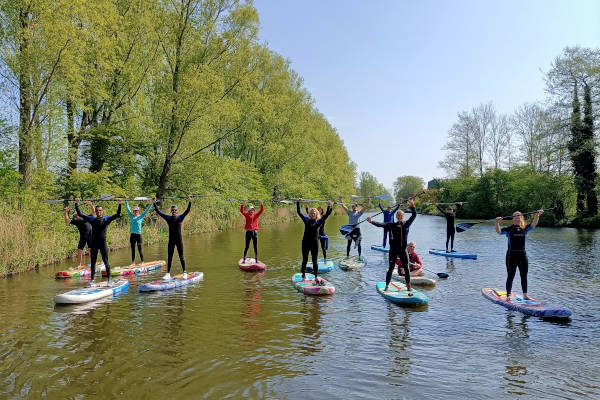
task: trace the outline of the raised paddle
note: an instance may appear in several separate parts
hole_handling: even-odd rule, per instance
[[[383,200],[385,201],[390,199],[390,198],[389,194],[380,194],[382,195],[375,196],[371,196],[372,199],[376,199]],[[352,195],[349,197],[354,198],[366,198],[370,196]]]
[[[462,222],[457,224],[456,227],[456,231],[460,233],[465,231],[477,224],[488,222],[495,222],[495,217],[494,219],[484,220],[486,221],[472,222]],[[533,211],[522,213],[522,215],[525,215],[534,214],[538,212],[538,210],[534,211]],[[512,219],[512,215],[510,216],[503,216],[502,219]],[[554,209],[554,206],[553,208],[549,208],[544,210],[545,211],[549,211]]]

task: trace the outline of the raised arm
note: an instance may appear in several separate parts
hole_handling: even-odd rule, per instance
[[[382,211],[380,212],[384,212],[384,209],[381,204],[381,201],[379,201],[379,205],[378,203],[379,209]]]
[[[79,199],[76,199],[75,202],[75,208],[76,212],[80,217],[86,221],[91,223],[92,222],[92,218],[89,217],[91,216],[88,216],[82,213],[81,212],[78,205]]]
[[[331,215],[332,211],[332,202],[330,201],[328,201],[327,209],[325,214],[324,214],[320,220],[320,224],[324,224],[327,218]]]
[[[343,202],[343,200],[341,196],[339,198],[339,202],[342,208],[343,208],[346,213],[348,212],[348,208]]]
[[[375,226],[379,227],[386,228],[387,223],[378,222],[371,219],[373,218],[369,217],[368,216],[367,220],[369,223]]]
[[[183,220],[187,215],[190,211],[192,202],[191,201],[191,196],[189,196],[189,198],[188,205],[186,209],[179,217],[180,220]]]
[[[399,202],[391,212],[394,216],[395,214],[398,210],[399,209],[401,204]]]
[[[243,201],[240,207],[240,211],[242,215],[246,216],[248,214],[245,211],[245,201]]]
[[[90,215],[94,217],[95,218],[97,217],[94,204],[93,203],[91,200],[88,200],[87,203],[90,208]]]
[[[160,210],[156,203],[156,198],[153,198],[152,201],[153,207],[154,205],[155,210],[160,217],[161,217],[166,221],[168,221],[169,217],[169,216]]]
[[[535,215],[533,222],[531,224],[531,228],[535,228],[538,224],[539,222],[539,218],[542,213],[543,215],[544,210],[542,209],[539,209]]]
[[[152,204],[149,204],[144,211],[138,218],[139,218],[143,219],[147,214],[150,210],[152,206]]]
[[[69,225],[71,221],[71,220],[68,213],[69,213],[69,207],[65,207],[64,210],[64,216],[66,224]]]
[[[132,219],[134,218],[133,214],[131,210],[128,202],[126,198],[125,202],[126,210],[130,219]]]
[[[256,219],[257,218],[263,213],[264,209],[264,204],[262,200],[260,198],[259,200],[260,204],[260,208],[256,215]]]
[[[108,216],[107,222],[109,222],[109,223],[115,220],[116,219],[121,217],[121,199],[119,198],[118,200],[117,198],[118,206],[116,214],[112,215],[109,218]]]
[[[414,200],[411,198],[409,198],[409,204],[411,212],[411,216],[404,224],[405,227],[407,228],[411,227],[410,226],[416,218],[417,216],[416,208],[415,207]]]
[[[435,205],[438,210],[445,216],[446,215],[446,211],[441,208],[437,202]]]
[[[361,211],[363,212],[367,210],[370,206],[371,198],[369,195],[367,198],[367,203],[361,207]]]
[[[301,212],[300,203],[301,199],[298,199],[296,203],[297,207],[297,213],[301,219],[305,222],[308,221],[308,217]]]
[[[501,217],[496,217],[495,225],[495,229],[498,234],[502,234],[500,226],[500,222],[504,219]]]

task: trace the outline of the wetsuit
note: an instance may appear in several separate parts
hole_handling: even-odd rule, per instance
[[[332,211],[332,207],[328,206],[325,215],[323,215],[321,219],[313,220],[302,213],[300,209],[300,203],[297,201],[297,212],[304,223],[305,227],[302,243],[302,263],[301,272],[304,278],[309,252],[311,253],[313,266],[313,272],[316,278],[318,275],[318,264],[317,260],[319,243],[319,234],[320,228],[325,222]]]
[[[126,209],[128,213],[129,217],[130,225],[130,240],[131,252],[132,264],[135,260],[135,247],[137,243],[138,250],[142,264],[144,262],[144,258],[142,250],[143,243],[142,234],[141,236],[142,223],[144,218],[152,207],[152,204],[149,204],[145,210],[139,216],[135,217],[131,210],[127,201],[125,201]]]
[[[513,225],[501,229],[501,234],[507,235],[508,241],[508,246],[506,256],[506,263],[507,273],[506,288],[507,296],[509,296],[511,292],[513,280],[516,274],[517,267],[519,269],[521,280],[521,284],[523,293],[527,293],[527,284],[528,260],[525,248],[526,235],[530,230],[534,229],[529,223],[524,230],[518,225]]]
[[[398,204],[395,208],[390,211],[385,210],[379,202],[379,207],[383,214],[384,219],[384,223],[393,223],[394,221],[394,217],[395,213],[399,210],[400,204]],[[383,241],[383,247],[386,247],[389,232],[384,230]]]
[[[374,225],[385,229],[384,230],[389,231],[390,235],[389,267],[386,276],[386,287],[389,285],[397,257],[399,257],[403,265],[408,265],[407,242],[407,238],[410,226],[416,218],[416,210],[414,206],[410,208],[411,212],[411,216],[406,222],[381,223],[374,221],[370,222]],[[404,273],[406,284],[410,285],[410,273],[408,268],[404,268]]]
[[[170,273],[173,255],[176,246],[184,274],[186,272],[181,231],[181,225],[184,219],[191,209],[191,202],[188,202],[188,205],[184,213],[176,216],[168,215],[161,211],[155,203],[154,204],[155,209],[159,216],[161,216],[167,223],[169,227],[168,256],[167,273]]]
[[[320,225],[319,230],[319,239],[324,260],[325,259],[327,258],[328,243],[329,241],[328,235],[325,233],[324,228],[324,222]],[[307,207],[306,210],[307,216],[309,213],[309,211]]]
[[[244,216],[246,220],[245,228],[246,232],[245,237],[245,246],[243,258],[245,260],[249,248],[250,240],[252,240],[255,255],[255,259],[258,260],[257,255],[257,243],[259,226],[258,225],[258,220],[259,216],[263,213],[264,209],[264,205],[262,203],[258,212],[256,212],[252,215],[244,210],[244,206],[242,203],[240,211]]]
[[[117,213],[111,216],[104,216],[99,218],[82,214],[78,207],[78,203],[75,203],[75,208],[78,215],[84,220],[90,223],[92,228],[91,239],[92,244],[90,253],[91,281],[94,281],[95,271],[95,266],[99,250],[104,264],[109,282],[111,278],[110,272],[110,268],[108,256],[108,248],[106,242],[106,229],[110,223],[121,216],[121,204],[118,205]]]
[[[360,258],[361,254],[361,237],[362,239],[360,228],[356,226],[346,237],[348,241],[347,244],[347,257],[349,257],[350,250],[353,239],[354,240],[358,249],[358,254]],[[353,225],[357,225],[361,216],[362,216],[364,212],[363,210],[354,212],[348,209],[347,213],[349,220],[348,224]]]
[[[70,220],[70,224],[75,226],[78,228],[80,237],[79,238],[78,246],[78,250],[83,250],[87,244],[89,250],[92,246],[91,237],[92,228],[90,223],[82,219],[78,220],[74,218]]]
[[[455,234],[455,213],[451,213],[445,212],[439,205],[435,205],[442,214],[443,214],[446,219],[447,225],[446,253],[447,251],[448,253],[448,244],[450,241],[451,245],[450,249],[453,250],[453,246]]]

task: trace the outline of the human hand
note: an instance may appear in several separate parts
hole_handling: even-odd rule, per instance
[[[122,203],[122,199],[121,198],[117,198],[116,200],[119,205]]]
[[[154,204],[156,203],[156,197],[153,197],[151,201],[152,201],[153,205]]]
[[[498,223],[503,220],[503,217],[496,217],[496,219],[495,219],[497,223]]]
[[[369,223],[372,223],[372,218],[370,217],[368,217],[367,220]]]
[[[77,198],[75,198],[74,202],[77,203],[79,203],[80,199],[78,196]]]
[[[328,200],[327,203],[328,207],[332,207],[333,203],[331,200]]]
[[[544,213],[544,211],[545,210],[541,209],[537,211],[537,214],[538,216]]]
[[[87,200],[86,203],[87,205],[92,206],[93,204],[91,200]]]
[[[188,198],[189,202],[191,202],[193,198],[193,195],[191,194],[187,196],[189,197]]]

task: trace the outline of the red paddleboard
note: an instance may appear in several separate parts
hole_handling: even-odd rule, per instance
[[[246,258],[246,262],[243,262],[243,258],[238,261],[238,265],[241,270],[249,272],[258,272],[266,270],[266,266],[263,262],[257,261],[253,258]]]

